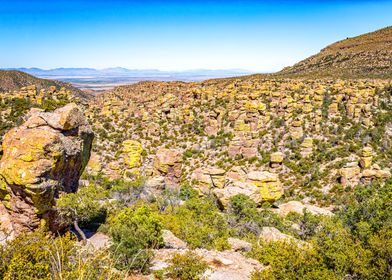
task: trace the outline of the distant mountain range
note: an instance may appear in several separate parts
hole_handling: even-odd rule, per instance
[[[90,68],[57,68],[48,70],[37,68],[21,68],[3,69],[6,70],[16,70],[40,77],[60,76],[73,77],[81,77],[85,76],[98,77],[225,77],[251,74],[254,72],[240,69],[218,70],[199,69],[183,71],[163,71],[155,69],[145,69],[141,70],[137,69],[128,69],[120,67],[113,68],[98,69]]]
[[[36,85],[40,89],[46,89],[54,85],[58,89],[64,87],[69,90],[76,94],[83,95],[83,92],[79,89],[72,86],[71,84],[55,80],[49,79],[42,79],[20,71],[12,70],[0,70],[0,92],[6,92],[11,91],[18,90],[23,87],[31,85]]]
[[[208,79],[223,78],[253,74],[250,71],[238,69],[222,70],[208,70],[200,69],[185,71],[162,71],[154,69],[140,70],[117,67],[115,68],[98,69],[88,68],[59,68],[46,70],[38,68],[23,68],[3,69],[10,71],[17,71],[26,73],[40,78],[52,80],[57,80],[71,84],[86,91],[92,90],[99,91],[109,90],[115,86],[129,84],[147,80],[156,81],[182,81],[187,82],[207,80]]]

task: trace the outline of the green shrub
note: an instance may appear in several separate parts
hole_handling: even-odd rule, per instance
[[[97,250],[92,252],[81,247],[75,238],[69,232],[63,236],[56,237],[41,230],[38,230],[30,234],[22,235],[0,247],[0,279],[9,280],[26,280],[41,279],[45,280],[60,279],[70,279],[89,280],[98,279],[102,280],[111,279],[121,279],[123,276],[113,270],[113,261],[110,255],[107,251]]]
[[[192,157],[193,156],[193,152],[190,150],[186,150],[183,154],[183,160],[185,160]]]
[[[253,238],[257,237],[260,233],[262,227],[267,226],[272,226],[277,228],[281,230],[285,230],[286,228],[281,218],[276,214],[268,210],[269,209],[258,210],[255,202],[249,197],[243,194],[239,194],[230,198],[229,209],[229,225],[232,230],[232,234],[236,235],[240,237],[246,237]]]
[[[298,225],[299,230],[298,234],[301,239],[303,240],[307,240],[314,236],[317,232],[320,227],[320,225],[322,221],[322,217],[311,214],[307,209],[304,209],[302,214],[295,213],[293,212],[289,213],[287,217],[286,218],[294,222]]]
[[[318,279],[323,280],[327,279],[331,280],[340,278],[335,277],[331,271],[329,271],[323,262],[321,257],[313,248],[300,248],[296,243],[278,242],[272,242],[268,243],[262,243],[254,247],[250,253],[250,256],[260,261],[267,268],[255,272],[252,276],[252,280],[270,280],[287,279],[285,280],[308,279]]]
[[[184,200],[188,200],[199,196],[199,195],[198,191],[193,188],[189,185],[187,184],[185,184],[181,186],[179,195],[180,199]]]
[[[58,108],[65,106],[68,102],[68,100],[58,100],[48,99],[44,99],[43,103],[41,107],[43,109],[46,111],[52,111]]]
[[[133,181],[117,180],[113,181],[109,181],[108,188],[110,188],[110,193],[111,197],[116,199],[121,205],[126,206],[130,206],[134,204],[139,201],[145,185],[145,178],[139,178]]]
[[[332,219],[326,219],[326,220],[318,231],[314,239],[315,247],[324,261],[322,262],[340,279],[349,276],[355,279],[368,279],[372,276],[371,258],[372,260],[371,251],[367,249],[355,238],[353,238],[348,230],[342,225],[341,221],[335,221]]]
[[[165,226],[175,234],[175,235],[184,240],[193,248],[222,249],[228,248],[227,240],[229,233],[228,225],[224,217],[215,204],[210,199],[202,198],[193,198],[188,200],[185,204],[175,208],[173,213],[169,215],[163,215],[165,222]]]
[[[361,232],[359,225],[363,226],[364,221],[369,224],[369,233],[372,234],[378,232],[384,225],[392,225],[392,180],[388,180],[385,184],[381,184],[375,183],[368,186],[358,186],[352,196],[350,196],[348,203],[342,207],[342,210],[338,212],[339,218],[343,221],[345,225],[349,227],[353,234]],[[362,235],[362,240],[366,242],[366,238]]]
[[[191,251],[187,251],[186,253],[182,254],[176,254],[169,260],[170,264],[167,270],[167,276],[173,279],[186,280],[199,280],[208,267],[206,262],[199,256],[195,253]]]
[[[98,200],[105,197],[105,191],[94,185],[80,188],[77,193],[62,193],[56,203],[56,208],[59,214],[60,222],[67,225],[73,225],[80,235],[85,241],[86,238],[83,232],[79,227],[79,225],[89,226],[93,223],[103,223],[106,217],[106,206]]]
[[[138,207],[126,208],[122,210],[115,216],[110,219],[109,229],[113,244],[111,250],[115,256],[117,261],[117,266],[119,269],[132,270],[138,270],[142,271],[146,269],[148,263],[151,259],[152,255],[151,249],[158,248],[163,242],[161,234],[162,224],[158,215],[151,210],[148,206],[143,205]]]

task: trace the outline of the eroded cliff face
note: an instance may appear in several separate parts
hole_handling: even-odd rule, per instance
[[[78,181],[90,157],[91,146],[94,135],[82,112],[75,104],[71,103],[50,113],[36,109],[32,109],[27,116],[27,120],[23,124],[8,131],[4,137],[3,145],[3,155],[0,162],[0,209],[2,216],[1,230],[6,234],[18,234],[22,232],[34,230],[41,224],[45,224],[52,230],[57,229],[55,214],[52,208],[56,198],[60,192],[76,192],[78,188]]]

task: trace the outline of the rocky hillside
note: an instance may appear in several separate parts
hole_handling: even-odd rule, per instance
[[[64,260],[70,275],[92,274],[91,279],[104,274],[106,279],[123,279],[119,275],[151,274],[162,279],[261,279],[343,279],[349,275],[354,279],[388,279],[392,267],[389,261],[392,223],[390,208],[392,147],[392,88],[387,80],[287,79],[250,76],[197,83],[171,82],[145,82],[119,87],[86,101],[63,88],[38,89],[34,86],[24,87],[17,91],[0,94],[0,111],[3,139],[0,163],[0,245],[0,260],[0,278],[10,279],[15,275],[25,275],[27,265],[39,269],[30,271],[34,278],[59,273],[50,255],[56,253],[56,244],[68,244]],[[44,234],[44,230],[73,229],[95,249],[86,250],[67,235],[57,237]],[[89,155],[92,129],[95,135],[90,159],[81,178],[77,183]],[[78,256],[83,258],[85,266],[76,272],[74,263]],[[101,231],[89,238],[83,231]],[[23,234],[36,228],[41,229],[30,235]],[[41,255],[42,247],[51,254]]]
[[[388,27],[380,30],[355,37],[346,39],[335,43],[323,49],[317,54],[306,59],[290,67],[285,68],[277,74],[284,76],[310,77],[314,78],[321,77],[352,78],[392,78],[392,27]]]
[[[343,186],[353,186],[357,183],[390,176],[392,145],[388,135],[392,132],[389,113],[390,107],[390,89],[385,81],[349,81],[319,80],[309,81],[248,78],[228,81],[217,81],[202,83],[169,83],[147,82],[116,88],[113,92],[100,95],[90,106],[88,115],[98,137],[94,149],[95,169],[114,179],[144,177],[153,185],[159,184],[161,188],[190,184],[202,193],[214,193],[224,206],[230,197],[241,192],[249,195],[259,202],[304,198],[319,205],[333,205],[342,194],[337,190]]]
[[[20,71],[12,70],[0,70],[0,92],[10,92],[19,90],[20,88],[34,85],[38,90],[43,89],[47,89],[51,87],[55,87],[57,89],[64,88],[69,91],[73,92],[75,94],[86,97],[86,95],[79,89],[74,87],[70,84],[54,80],[50,80],[38,78],[29,74]]]

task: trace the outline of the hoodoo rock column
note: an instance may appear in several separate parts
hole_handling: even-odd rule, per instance
[[[78,188],[78,181],[90,157],[91,148],[94,135],[82,112],[74,103],[67,105],[52,112],[45,112],[33,108],[28,115],[27,120],[20,126],[12,129],[5,134],[3,144],[3,156],[0,162],[0,217],[2,221],[0,228],[1,235],[12,234],[18,234],[25,231],[31,231],[35,229],[41,224],[46,224],[51,230],[56,230],[56,216],[52,208],[60,192],[76,192]]]

